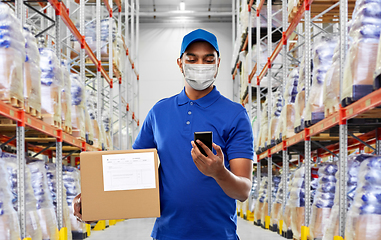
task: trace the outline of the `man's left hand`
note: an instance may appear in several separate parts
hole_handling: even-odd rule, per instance
[[[213,147],[216,151],[217,154],[215,156],[213,153],[202,141],[198,140],[196,140],[199,146],[203,148],[203,149],[207,155],[208,156],[206,156],[202,154],[197,146],[193,140],[191,143],[193,147],[191,151],[191,153],[193,160],[195,164],[199,170],[201,172],[205,175],[210,177],[217,178],[227,170],[224,165],[224,156],[221,147],[213,143]]]

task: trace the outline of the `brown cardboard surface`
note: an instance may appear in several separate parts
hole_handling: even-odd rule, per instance
[[[81,195],[82,207],[82,218],[84,221],[107,220],[118,219],[137,218],[160,217],[160,211],[159,189],[158,170],[158,158],[156,149],[146,149],[142,150],[129,150],[109,151],[87,152],[83,152],[80,154],[81,172],[81,185],[82,191]],[[144,152],[154,152],[155,160],[155,174],[156,188],[152,189],[127,190],[117,191],[104,191],[103,176],[102,155],[113,154],[141,153]]]

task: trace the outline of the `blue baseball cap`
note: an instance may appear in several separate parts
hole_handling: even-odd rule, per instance
[[[219,50],[216,36],[213,34],[209,32],[202,29],[198,29],[191,32],[184,36],[182,43],[180,57],[180,59],[188,46],[194,42],[201,41],[205,41],[211,44],[217,52],[219,57]]]

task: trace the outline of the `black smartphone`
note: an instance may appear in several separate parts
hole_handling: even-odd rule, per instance
[[[194,132],[194,141],[202,154],[205,156],[207,156],[207,155],[203,149],[196,141],[197,139],[204,143],[212,152],[212,150],[213,136],[212,131],[206,131],[204,132]]]

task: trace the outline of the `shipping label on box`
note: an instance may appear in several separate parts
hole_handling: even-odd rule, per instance
[[[110,191],[144,189],[151,189],[156,187],[155,180],[155,157],[153,152],[146,153],[138,153],[102,155],[103,173],[104,191]]]
[[[158,182],[158,159],[156,149],[146,149],[144,150],[129,150],[94,152],[85,152],[81,153],[81,176],[82,198],[82,217],[84,221],[105,220],[135,218],[160,217],[159,185]]]

